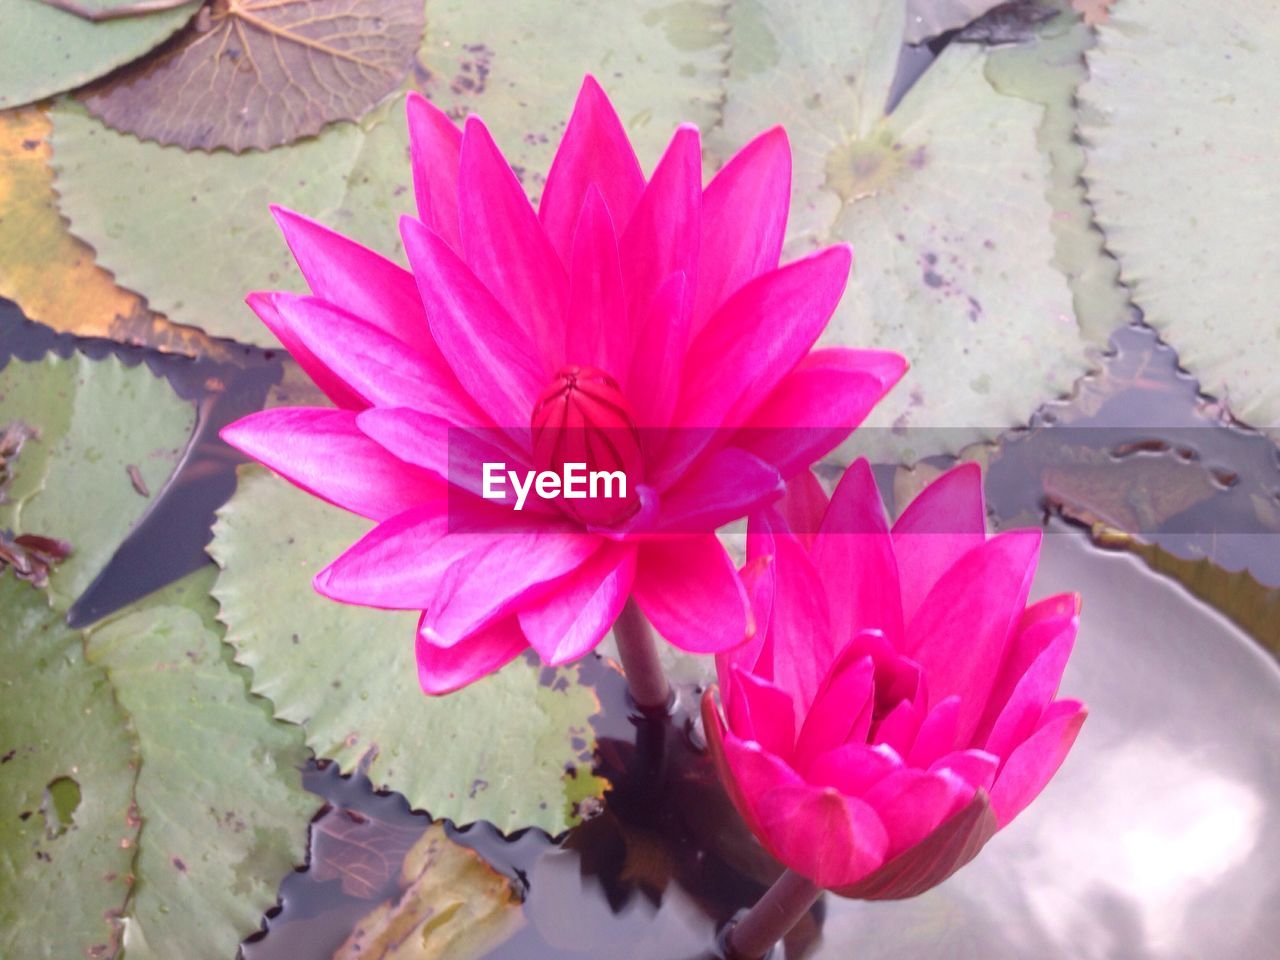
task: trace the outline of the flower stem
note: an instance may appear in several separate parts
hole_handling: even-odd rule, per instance
[[[730,930],[727,940],[729,955],[733,960],[759,960],[801,920],[821,895],[822,890],[806,878],[788,869],[784,871],[778,879],[763,896]]]
[[[637,707],[643,710],[666,710],[671,696],[670,687],[659,660],[654,632],[646,617],[631,597],[614,623],[614,633],[629,692]]]

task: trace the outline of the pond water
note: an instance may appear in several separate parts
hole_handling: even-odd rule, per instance
[[[1000,524],[1048,523],[1036,592],[1076,590],[1086,596],[1082,630],[1063,692],[1090,702],[1091,716],[1069,761],[1041,799],[954,879],[926,895],[904,903],[866,904],[825,897],[785,944],[787,958],[1080,958],[1084,960],[1254,960],[1273,955],[1280,940],[1280,810],[1274,800],[1280,793],[1280,670],[1268,650],[1279,650],[1276,588],[1280,583],[1280,459],[1272,442],[1221,417],[1149,329],[1137,324],[1117,332],[1101,373],[1082,382],[1075,395],[1038,411],[1031,427],[976,455],[985,462],[992,513]],[[585,668],[604,705],[596,724],[600,772],[614,785],[596,816],[557,841],[534,829],[506,838],[485,823],[446,829],[524,892],[523,923],[487,955],[494,958],[604,957],[640,960],[711,957],[716,929],[762,893],[775,868],[755,848],[721,793],[688,716],[697,694],[686,689],[671,720],[631,717],[618,673],[597,659]],[[229,364],[159,356],[104,342],[75,341],[24,321],[13,307],[0,301],[0,358],[79,350],[145,361],[200,407],[200,433],[181,474],[71,613],[86,624],[207,561],[203,552],[215,510],[233,491],[236,456],[215,438],[219,426],[258,406],[285,370],[280,356],[242,347]],[[242,949],[244,960],[320,960],[332,957],[364,915],[395,891],[400,858],[431,821],[395,794],[377,794],[365,779],[313,764],[305,784],[328,803],[313,825],[313,852],[339,829],[358,828],[359,845],[323,847],[329,870],[383,865],[359,897],[312,863],[281,879],[279,905]],[[913,476],[886,466],[877,471],[887,491],[911,489]],[[1141,534],[1142,554],[1101,549],[1088,534],[1102,543],[1134,547],[1115,530]],[[1192,592],[1221,602],[1226,615],[1197,599]]]

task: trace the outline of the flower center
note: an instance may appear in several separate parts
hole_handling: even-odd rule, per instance
[[[631,517],[639,507],[637,487],[643,480],[643,461],[638,432],[631,409],[617,382],[605,372],[589,366],[571,365],[560,369],[534,405],[531,421],[535,467],[565,475],[567,464],[576,464],[584,474],[585,497],[560,499],[563,510],[589,526],[616,526]]]

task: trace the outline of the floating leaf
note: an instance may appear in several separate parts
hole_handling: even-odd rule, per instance
[[[64,611],[101,571],[126,535],[148,508],[152,499],[140,492],[137,481],[154,495],[163,488],[188,443],[196,418],[193,405],[175,396],[168,384],[143,366],[127,367],[113,356],[95,362],[77,353],[68,359],[53,356],[31,363],[12,361],[0,371],[0,428],[17,420],[38,431],[22,445],[6,502],[0,504],[0,527],[10,527],[17,533],[65,539],[71,543],[72,554],[50,574],[50,599]]]
[[[264,153],[192,152],[147,142],[108,129],[72,102],[53,107],[53,161],[61,213],[70,220],[72,233],[90,243],[121,284],[145,294],[152,306],[178,322],[199,327],[211,334],[268,347],[279,345],[243,302],[245,292],[256,289],[306,289],[267,207],[276,202],[318,219],[387,255],[399,256],[398,216],[413,209],[403,104],[399,98],[370,115],[362,125],[338,124],[318,137]]]
[[[102,668],[85,661],[80,635],[67,629],[42,592],[5,574],[0,577],[0,739],[0,946],[0,956],[17,959],[31,957],[106,958],[114,955],[119,935],[114,922],[126,902],[139,822],[130,810],[137,756],[125,715],[115,701]]]
[[[1208,18],[1193,0],[1128,0],[1114,8],[1089,56],[1090,79],[1081,87],[1081,132],[1087,146],[1086,180],[1099,222],[1146,321],[1161,331],[1206,392],[1223,399],[1238,418],[1264,428],[1280,428],[1280,326],[1274,318],[1280,283],[1272,255],[1280,236],[1280,201],[1273,161],[1280,148],[1275,116],[1280,97],[1280,72],[1273,52],[1280,40],[1280,19],[1269,0],[1224,0]]]
[[[485,955],[494,947],[511,937],[524,923],[520,901],[510,882],[487,865],[478,854],[451,841],[440,824],[434,824],[424,833],[406,857],[402,871],[403,892],[362,919],[333,960],[471,960]]]
[[[340,880],[343,892],[353,897],[370,900],[379,895],[399,874],[402,862],[422,834],[422,829],[372,818],[354,810],[336,808],[326,812],[312,823],[308,861],[316,881]]]
[[[110,274],[97,265],[93,250],[68,232],[67,225],[58,212],[48,142],[51,125],[46,113],[35,106],[0,114],[0,295],[16,301],[27,317],[60,331],[81,336],[96,336],[188,355],[224,356],[226,350],[195,329],[176,325],[148,310],[141,297],[116,285]]]
[[[310,497],[259,468],[242,468],[237,493],[219,513],[210,552],[223,570],[214,591],[239,661],[253,669],[253,690],[273,701],[277,718],[301,724],[316,754],[337,761],[344,772],[359,768],[377,787],[401,791],[413,807],[462,823],[485,819],[505,832],[532,825],[557,834],[575,821],[571,800],[580,800],[580,775],[590,771],[593,736],[588,720],[600,707],[593,692],[578,683],[576,667],[549,672],[543,683],[538,665],[520,657],[498,673],[447,697],[424,697],[418,686],[413,649],[417,613],[380,611],[334,603],[312,592],[311,576],[369,529],[369,523]]]
[[[189,149],[269,149],[315,133],[334,120],[357,120],[381,99],[398,88],[408,73],[423,33],[424,0],[217,0],[156,55],[122,69],[80,95],[90,111],[111,126],[142,138]]]
[[[82,85],[151,50],[183,26],[199,8],[197,0],[166,11],[126,17],[96,23],[38,0],[0,0],[0,110],[21,105]],[[134,0],[81,0],[86,8],[104,10],[129,6]]]
[[[946,429],[946,434],[862,432],[859,449],[883,457],[899,455],[908,459],[992,437],[1012,424],[1023,422],[1040,402],[1065,391],[1086,366],[1085,345],[1065,277],[1053,265],[1055,254],[1047,163],[1035,143],[1043,112],[1038,106],[996,92],[984,74],[988,52],[970,43],[949,45],[888,117],[883,115],[902,33],[901,0],[849,7],[810,0],[796,10],[743,1],[731,9],[735,38],[746,38],[731,57],[724,127],[714,143],[719,153],[773,121],[787,125],[795,154],[791,250],[798,253],[816,244],[844,240],[853,243],[858,264],[824,341],[896,349],[912,359],[912,371],[870,418],[871,427]]]
[[[643,164],[651,168],[680,122],[694,122],[707,132],[718,120],[728,43],[723,0],[600,0],[590,3],[549,3],[544,0],[516,0],[503,5],[499,16],[491,6],[471,0],[432,0],[422,60],[427,72],[421,89],[440,107],[456,117],[475,112],[484,118],[529,192],[536,200],[585,73],[594,73],[607,88]]]
[[[907,7],[905,38],[908,43],[917,44],[936,36],[962,27],[996,7],[1006,2],[1006,0],[908,0]]]
[[[131,960],[150,957],[210,960],[232,956],[240,940],[257,929],[262,913],[275,903],[279,881],[302,860],[306,824],[319,803],[303,789],[300,769],[307,759],[299,730],[272,720],[268,704],[248,694],[247,679],[202,614],[214,571],[210,568],[189,576],[195,609],[164,604],[174,591],[163,591],[90,632],[87,647],[88,660],[104,668],[137,735],[141,759],[134,799],[143,824],[135,870],[136,880],[125,918],[124,948]]]

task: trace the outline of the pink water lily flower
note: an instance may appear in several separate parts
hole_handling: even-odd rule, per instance
[[[574,660],[597,645],[630,595],[667,640],[689,651],[714,652],[742,642],[750,633],[749,607],[734,565],[712,531],[779,496],[784,481],[838,444],[903,373],[905,362],[891,352],[812,348],[842,294],[852,262],[849,248],[837,245],[779,267],[790,192],[790,150],[782,129],[769,130],[744,147],[703,189],[699,131],[682,125],[647,181],[613,108],[594,79],[586,78],[535,209],[481,119],[471,115],[461,128],[419,95],[410,95],[408,113],[418,217],[400,221],[409,270],[292,211],[274,211],[312,294],[254,293],[248,301],[335,407],[272,409],[249,416],[222,431],[226,441],[314,495],[377,522],[372,531],[315,576],[316,590],[340,602],[422,611],[416,646],[422,687],[431,694],[451,691],[493,671],[531,646],[548,665]],[[586,502],[536,495],[518,511],[514,500],[488,497],[481,478],[485,464],[500,464],[522,476],[555,469],[576,456],[603,470],[624,469],[632,482],[624,499]]]
[[[737,808],[773,857],[818,886],[853,898],[892,899],[916,895],[946,879],[1035,798],[1063,762],[1087,713],[1079,701],[1054,699],[1077,633],[1079,597],[1065,593],[1026,605],[1039,552],[1040,530],[1014,530],[987,537],[980,470],[972,464],[954,468],[924,490],[889,528],[870,468],[861,460],[846,472],[830,500],[809,472],[791,482],[785,501],[750,518],[745,572],[761,628],[751,642],[716,658],[723,715],[708,690],[702,709],[712,753]]]

